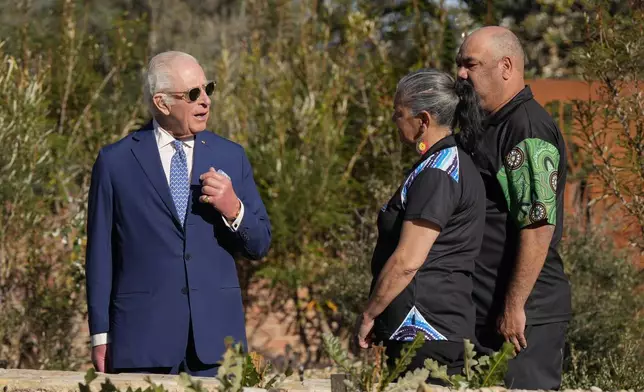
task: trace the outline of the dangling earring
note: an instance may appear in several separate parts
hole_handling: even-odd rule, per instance
[[[427,148],[427,146],[425,142],[421,140],[416,143],[416,149],[418,153],[422,155],[426,152]]]

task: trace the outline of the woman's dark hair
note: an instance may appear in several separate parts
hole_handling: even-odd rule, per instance
[[[396,92],[395,101],[401,105],[407,107],[414,116],[423,111],[430,113],[441,126],[448,126],[453,130],[459,130],[457,139],[461,148],[471,155],[475,154],[479,138],[482,132],[483,111],[480,106],[478,95],[467,80],[458,79],[456,82],[453,77],[446,73],[435,69],[421,69],[405,76],[399,81]]]

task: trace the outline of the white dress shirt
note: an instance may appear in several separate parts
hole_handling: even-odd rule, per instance
[[[157,143],[162,165],[168,184],[170,183],[170,173],[171,159],[175,152],[175,149],[172,144],[175,139],[171,134],[159,126],[157,122],[153,120],[155,138]],[[187,161],[189,178],[192,178],[192,172],[194,149],[195,139],[188,139],[182,140],[183,146]],[[238,216],[232,224],[222,215],[222,218],[225,224],[231,231],[236,232],[240,225],[244,215],[244,206],[240,199],[240,210]],[[102,333],[91,336],[91,345],[92,347],[109,343],[110,339],[108,333]]]

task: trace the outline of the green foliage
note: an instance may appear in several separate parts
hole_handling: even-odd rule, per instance
[[[568,352],[565,358],[564,387],[580,389],[595,386],[604,390],[637,389],[644,385],[644,375],[641,371],[641,361],[644,356],[644,318],[640,312],[644,307],[644,293],[641,289],[644,280],[644,276],[629,260],[615,250],[611,239],[592,231],[586,232],[572,229],[562,245],[562,254],[573,289],[573,308],[575,313],[567,331]]]
[[[223,391],[238,392],[245,387],[254,387],[266,389],[272,388],[276,386],[292,374],[292,369],[289,365],[283,374],[274,374],[272,364],[257,353],[245,353],[240,342],[234,343],[231,338],[226,338],[226,349],[218,371],[217,378],[221,384]]]
[[[83,240],[78,234],[78,217],[71,211],[55,203],[62,195],[54,184],[57,176],[57,162],[51,148],[50,139],[55,127],[49,117],[47,96],[49,77],[47,69],[32,71],[23,68],[15,58],[4,54],[0,45],[0,146],[0,269],[0,313],[4,315],[0,321],[0,358],[7,361],[9,367],[70,368],[76,365],[77,351],[73,340],[83,299],[81,295],[83,278],[78,264]],[[59,212],[60,216],[52,216],[52,210]]]
[[[35,2],[16,0],[3,8],[0,35],[8,40],[0,49],[0,298],[0,356],[10,367],[73,369],[89,358],[84,342],[76,341],[85,312],[84,287],[85,208],[90,169],[99,148],[126,135],[148,118],[141,100],[141,70],[150,55],[171,48],[188,51],[200,59],[209,76],[218,81],[209,128],[246,146],[255,177],[273,224],[273,246],[263,263],[241,263],[251,279],[266,278],[274,287],[278,305],[294,298],[297,308],[297,326],[306,346],[311,327],[340,336],[366,299],[370,277],[369,260],[375,242],[377,210],[397,188],[413,156],[402,148],[390,119],[395,82],[412,68],[428,65],[451,70],[454,53],[463,35],[475,25],[465,14],[484,23],[490,3],[494,20],[508,24],[525,43],[531,74],[561,76],[583,68],[585,78],[603,81],[606,100],[599,105],[577,107],[575,120],[586,127],[597,153],[613,140],[602,136],[625,135],[618,143],[635,153],[607,156],[610,166],[597,161],[595,169],[606,174],[611,167],[619,175],[602,177],[619,186],[635,223],[642,216],[643,184],[624,175],[641,173],[641,131],[626,138],[624,123],[642,131],[642,95],[628,95],[626,86],[642,79],[642,15],[632,2],[571,1],[567,0],[469,2],[468,10],[437,2],[309,1],[272,0],[177,2],[160,5],[154,2],[54,0]],[[642,279],[604,243],[585,233],[564,244],[564,253],[571,277],[576,314],[569,331],[570,353],[566,358],[565,384],[572,387],[600,386],[605,389],[643,385],[637,359],[642,357],[641,295],[635,289]],[[271,367],[252,355],[243,357],[232,348],[227,358],[231,374],[240,374],[239,385],[274,386],[278,382]],[[495,385],[503,369],[503,359],[470,357],[464,374],[450,378],[457,385]],[[384,385],[384,351],[366,362],[373,373],[360,371],[354,385]],[[403,375],[392,388],[413,384],[430,373],[439,378],[444,370],[430,363],[427,368]],[[568,49],[578,46],[579,35],[588,35],[573,59]],[[608,123],[593,122],[597,114],[610,114]],[[642,236],[634,236],[632,242],[640,245]]]
[[[482,356],[477,358],[474,346],[469,340],[465,339],[464,342],[465,349],[464,354],[464,366],[462,374],[448,375],[446,366],[441,366],[434,360],[430,358],[425,360],[425,368],[428,369],[431,377],[445,382],[450,386],[454,388],[484,388],[503,385],[505,374],[508,369],[508,363],[515,355],[514,346],[508,342],[504,343],[500,351],[492,353],[491,356]]]
[[[181,373],[179,377],[179,382],[186,392],[208,392],[208,389],[204,388],[201,382],[193,380],[192,377],[185,373]],[[152,381],[150,376],[146,376],[143,380],[150,385],[144,389],[140,388],[134,389],[130,386],[123,392],[169,392],[162,384],[157,384]],[[79,388],[80,392],[91,392],[90,384],[96,380],[98,376],[93,368],[87,371],[85,377],[85,383],[79,383]],[[104,382],[100,384],[99,392],[119,392],[120,390],[112,383],[110,379],[106,377]]]
[[[581,66],[583,79],[596,82],[592,89],[597,95],[591,100],[578,100],[574,102],[574,117],[578,125],[576,135],[580,140],[579,144],[589,159],[594,172],[591,178],[592,183],[601,193],[601,198],[608,198],[616,202],[623,219],[621,227],[628,229],[630,245],[644,253],[644,94],[644,68],[641,60],[644,55],[644,30],[632,27],[644,25],[644,9],[635,7],[615,11],[601,1],[588,0],[584,2],[589,10],[584,15],[588,45],[577,49],[574,54]]]
[[[387,46],[377,35],[378,21],[357,10],[343,15],[341,31],[345,41],[337,42],[331,32],[332,26],[324,25],[316,14],[301,17],[314,2],[301,2],[299,6],[283,6],[280,13],[275,14],[269,1],[252,1],[253,12],[257,17],[243,51],[234,43],[225,47],[214,66],[221,89],[216,92],[214,99],[220,109],[213,111],[212,123],[216,132],[240,142],[245,146],[253,166],[255,178],[271,219],[273,240],[266,262],[258,266],[254,276],[270,281],[277,295],[276,304],[283,304],[293,298],[297,307],[297,328],[303,330],[311,324],[322,332],[333,329],[330,319],[349,314],[346,307],[355,308],[358,299],[364,295],[364,285],[349,285],[360,289],[360,297],[345,295],[348,286],[340,284],[350,264],[356,270],[368,271],[362,245],[352,246],[360,240],[355,228],[365,212],[369,224],[375,220],[377,208],[384,202],[382,191],[390,189],[402,175],[402,157],[399,144],[389,122],[396,76],[392,74]],[[274,40],[267,41],[275,26],[281,26]],[[341,295],[344,305],[339,312],[334,300]],[[307,309],[314,310],[315,316],[306,316]],[[332,286],[341,290],[333,292],[327,288]],[[297,295],[307,288],[305,297]]]
[[[241,343],[236,343],[230,338],[226,338],[225,343],[227,348],[220,363],[216,378],[220,384],[218,390],[228,392],[240,392],[242,388],[251,387],[270,389],[278,387],[281,382],[292,374],[292,370],[289,366],[284,374],[274,374],[271,363],[256,353],[245,354]],[[207,392],[201,381],[194,380],[191,376],[182,372],[179,376],[181,384],[186,392]],[[150,385],[145,389],[138,388],[134,391],[130,386],[125,392],[167,392],[167,388],[152,382],[150,376],[146,376],[144,380]],[[85,383],[79,383],[80,392],[91,392],[90,385],[98,376],[92,367],[86,372]],[[101,385],[100,392],[119,392],[118,388],[107,378]]]
[[[6,30],[11,45],[6,45],[8,53],[0,46],[0,125],[3,130],[0,134],[0,207],[2,212],[0,224],[0,312],[6,316],[0,322],[0,358],[7,361],[10,368],[74,369],[89,358],[84,343],[77,339],[85,308],[84,287],[84,264],[86,196],[92,164],[99,147],[126,133],[138,121],[141,107],[136,104],[141,88],[131,89],[138,84],[143,51],[131,42],[139,38],[138,20],[113,20],[115,28],[98,37],[87,31],[87,13],[73,1],[55,1],[55,16],[27,24],[22,29]],[[40,22],[48,27],[46,33],[38,30]]]
[[[417,350],[424,342],[423,334],[418,334],[415,339],[404,347],[399,358],[396,358],[392,369],[387,366],[384,346],[375,346],[367,352],[363,352],[359,362],[355,362],[350,359],[349,354],[342,346],[338,338],[329,334],[324,334],[323,341],[325,350],[336,365],[349,376],[345,383],[350,391],[361,392],[379,392],[388,391],[391,384],[410,364]],[[421,370],[414,373],[410,372],[401,380],[401,385],[395,390],[399,390],[403,385],[416,387],[427,378],[427,371]]]
[[[644,98],[642,94],[644,75],[641,58],[644,54],[644,30],[635,26],[644,25],[644,11],[634,0],[618,3],[588,0],[584,3],[583,24],[578,26],[585,34],[586,45],[576,49],[574,55],[581,68],[581,77],[594,83],[592,88],[596,93],[592,100],[575,101],[573,111],[576,127],[575,135],[592,168],[588,182],[598,196],[588,204],[599,204],[608,213],[602,226],[594,229],[588,225],[575,224],[563,246],[563,255],[572,284],[574,317],[569,326],[567,339],[569,347],[565,361],[564,386],[571,388],[636,389],[644,385],[641,361],[644,356],[644,318],[641,311],[644,307],[644,294],[641,289],[644,276],[632,263],[629,253],[616,251],[612,238],[628,239],[630,248],[641,255],[644,250]],[[612,233],[613,238],[600,233]]]
[[[411,363],[417,351],[424,343],[424,338],[423,334],[417,334],[414,340],[404,346],[399,358],[394,359],[394,367],[388,367],[384,347],[376,346],[361,353],[360,360],[354,362],[336,337],[329,335],[324,335],[323,340],[325,350],[333,361],[349,378],[346,382],[349,390],[357,392],[387,392],[402,391],[419,388],[423,389],[424,382],[429,378],[443,381],[449,386],[456,389],[469,388],[484,388],[504,385],[504,377],[508,367],[508,361],[515,357],[514,346],[506,341],[499,352],[495,352],[490,356],[483,356],[477,357],[473,344],[465,338],[464,368],[462,374],[448,375],[447,367],[430,358],[425,359],[423,368],[406,371]]]

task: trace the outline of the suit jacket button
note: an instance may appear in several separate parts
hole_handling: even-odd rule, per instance
[[[189,288],[186,287],[182,288],[181,293],[185,295],[189,294],[188,293],[188,289]]]
[[[192,257],[190,253],[189,253],[185,255],[185,259],[186,261],[190,261]]]

